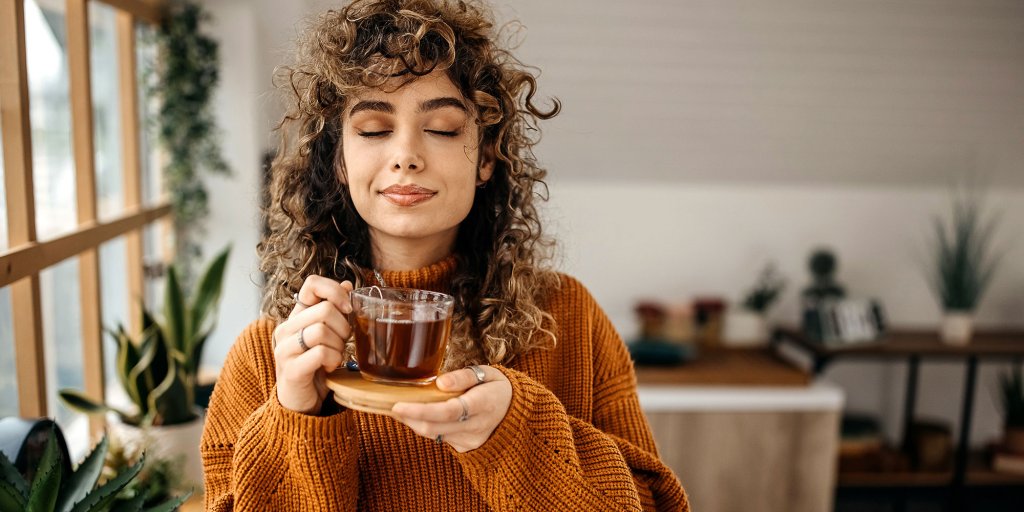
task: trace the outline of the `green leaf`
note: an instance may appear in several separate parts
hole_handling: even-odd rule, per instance
[[[115,499],[119,491],[135,478],[140,471],[142,467],[145,457],[143,456],[135,464],[119,473],[100,487],[92,491],[81,501],[76,504],[71,510],[71,512],[87,512],[97,510],[104,510],[108,509]]]
[[[126,501],[123,498],[119,499],[110,512],[137,512],[141,511],[144,505],[145,498],[145,494],[140,492],[136,494]]]
[[[18,489],[11,483],[5,480],[0,480],[0,510],[7,511],[17,511],[24,510],[26,505],[26,497],[20,493]]]
[[[168,270],[165,286],[164,311],[165,329],[165,340],[169,346],[183,353],[190,344],[185,308],[185,302],[182,289],[175,269],[172,265]]]
[[[150,410],[155,412],[158,416],[154,425],[169,425],[185,423],[195,417],[177,365],[173,359],[168,359],[168,371],[165,378],[153,391],[150,395]]]
[[[80,392],[72,389],[63,389],[59,391],[59,396],[64,403],[71,409],[90,415],[111,412],[117,414],[125,423],[131,423],[134,419],[131,415],[121,410],[96,401]]]
[[[62,489],[57,510],[64,512],[71,510],[74,504],[84,499],[87,494],[94,488],[103,468],[108,448],[108,440],[105,435],[72,474]]]
[[[61,479],[61,458],[57,448],[56,431],[51,426],[49,438],[47,442],[35,477],[28,496],[26,509],[30,511],[53,511],[60,489]]]
[[[189,492],[181,496],[174,498],[145,510],[145,512],[171,512],[178,509],[180,506],[192,496],[193,492],[190,490]]]
[[[195,293],[195,297],[190,307],[191,325],[193,332],[204,330],[206,321],[216,309],[222,290],[223,280],[230,251],[230,246],[220,252],[208,266],[200,279]],[[184,352],[190,356],[196,351],[195,346],[191,346]],[[198,344],[194,337],[192,341]]]
[[[0,483],[5,483],[12,487],[16,493],[20,496],[22,503],[27,499],[29,486],[23,477],[14,465],[6,456],[3,452],[0,452]],[[8,510],[4,507],[0,507],[0,510]]]

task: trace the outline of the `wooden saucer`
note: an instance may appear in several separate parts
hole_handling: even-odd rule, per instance
[[[326,384],[333,392],[335,400],[340,404],[348,408],[370,413],[392,416],[391,409],[396,402],[430,403],[442,402],[461,394],[457,393],[440,391],[433,382],[426,385],[392,385],[374,382],[364,379],[358,371],[351,371],[343,367],[327,375]]]

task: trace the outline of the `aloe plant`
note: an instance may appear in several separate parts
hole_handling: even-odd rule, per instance
[[[983,220],[980,201],[977,197],[969,197],[966,192],[953,198],[952,218],[948,223],[937,216],[933,222],[934,233],[931,244],[930,284],[945,311],[956,311],[971,312],[975,309],[997,270],[1002,255],[993,254],[992,243],[998,218]]]
[[[191,297],[186,299],[175,266],[169,268],[166,281],[162,320],[158,320],[144,307],[142,314],[142,333],[136,340],[120,325],[108,332],[117,343],[116,371],[121,384],[137,409],[132,413],[94,400],[75,390],[65,389],[60,391],[61,398],[69,407],[88,414],[112,412],[118,415],[123,422],[133,425],[175,425],[189,422],[196,417],[194,407],[196,381],[203,348],[215,325],[216,311],[220,297],[230,247],[217,255],[204,271]]]
[[[139,474],[144,462],[143,457],[101,485],[97,485],[108,447],[107,438],[103,438],[70,474],[64,474],[62,456],[57,448],[56,433],[51,426],[51,434],[44,449],[40,463],[31,482],[27,482],[15,466],[4,454],[0,452],[0,510],[7,512],[46,512],[137,511],[142,510],[142,503],[133,501],[116,503],[119,492]],[[169,500],[147,509],[147,512],[167,512],[175,510],[190,496],[190,492],[183,496]]]

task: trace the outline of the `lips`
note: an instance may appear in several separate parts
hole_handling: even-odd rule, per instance
[[[380,194],[386,199],[392,203],[399,206],[414,206],[430,199],[436,195],[436,191],[415,185],[392,185],[380,191]]]

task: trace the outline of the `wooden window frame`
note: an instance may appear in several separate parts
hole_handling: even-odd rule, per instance
[[[52,240],[38,241],[36,232],[25,34],[24,0],[0,0],[0,124],[2,128],[9,249],[0,254],[0,287],[11,286],[14,342],[20,415],[24,417],[48,416],[44,345],[40,301],[39,272],[72,256],[79,258],[80,299],[85,392],[94,398],[103,399],[104,387],[99,245],[118,236],[126,237],[127,283],[131,306],[129,324],[137,333],[144,289],[142,229],[151,224],[166,225],[172,208],[166,203],[150,207],[142,206],[140,140],[135,37],[135,22],[159,23],[164,3],[156,0],[66,0],[67,39],[73,146],[77,201],[77,229]],[[95,179],[88,6],[90,1],[102,2],[116,9],[118,72],[121,119],[121,144],[123,168],[124,212],[119,218],[102,223],[97,220]],[[95,433],[103,429],[103,417],[90,418],[91,430]],[[174,250],[164,247],[162,254],[171,254]]]

